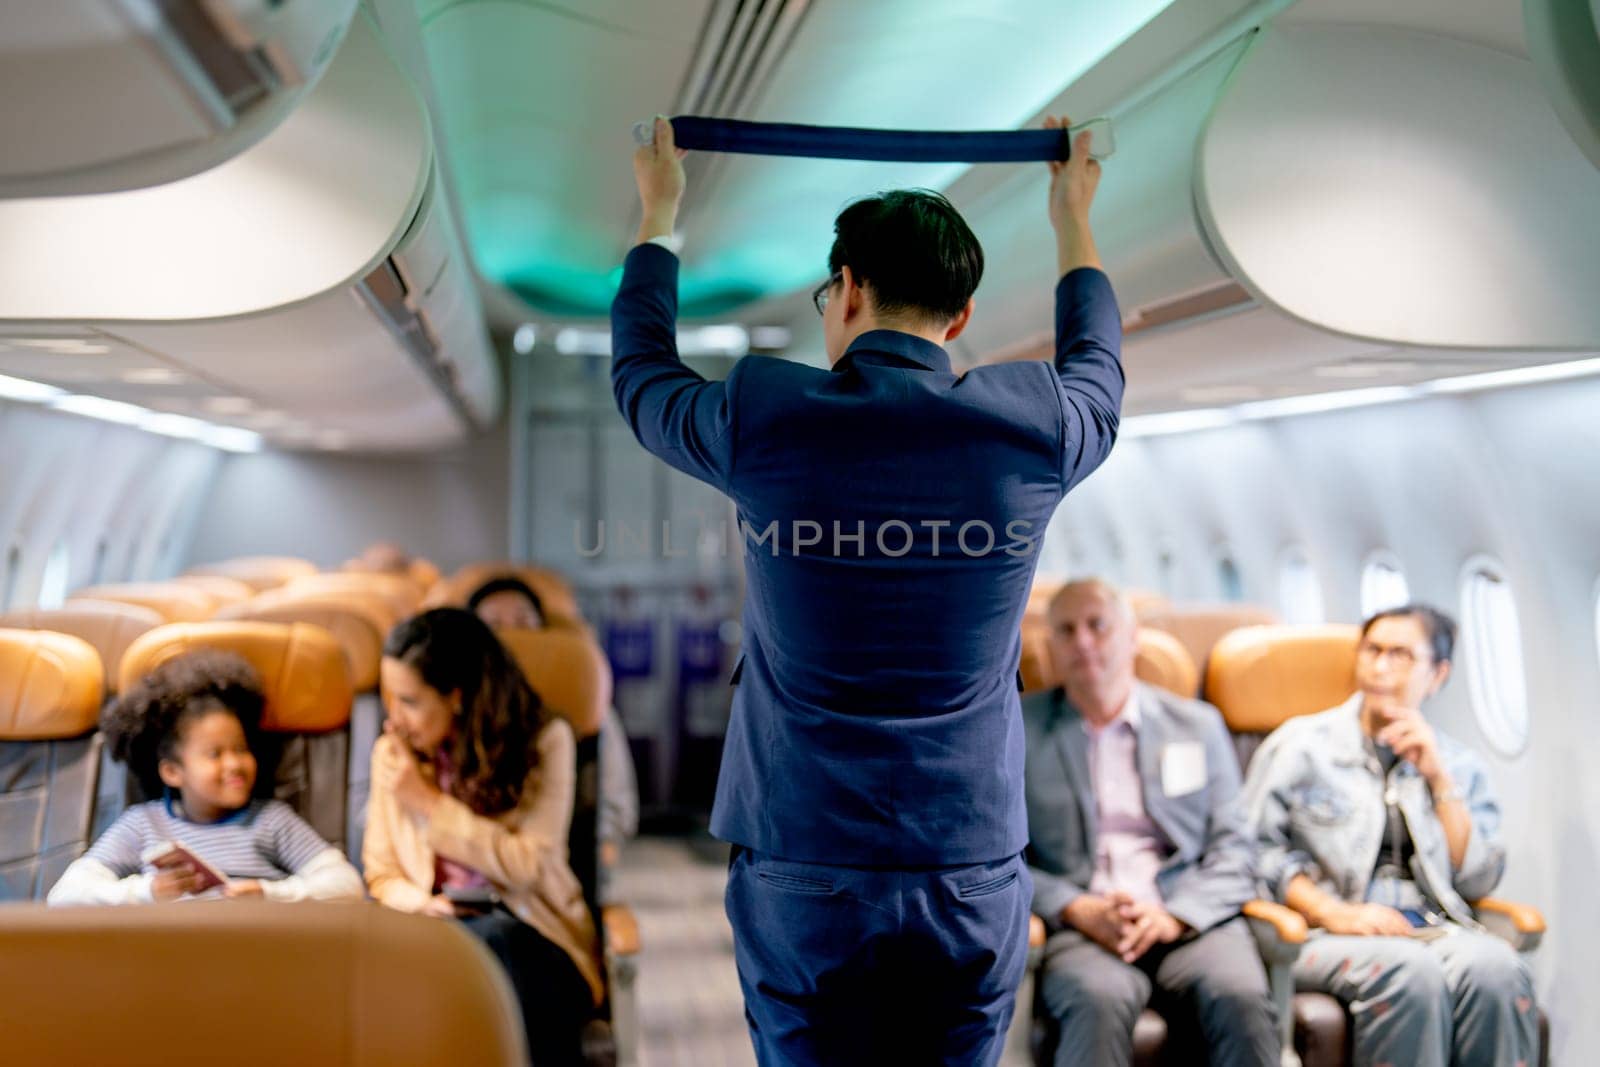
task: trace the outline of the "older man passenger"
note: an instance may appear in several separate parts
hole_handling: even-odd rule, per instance
[[[1277,1065],[1281,1051],[1266,975],[1241,908],[1254,894],[1251,849],[1236,802],[1241,778],[1226,727],[1215,708],[1138,682],[1134,675],[1137,627],[1129,602],[1111,585],[1092,579],[1069,583],[1053,598],[1049,610],[1051,657],[1064,687],[1023,700],[1027,742],[1026,784],[1035,911],[1049,928],[1039,989],[1044,1005],[1062,1026],[1055,1064],[1129,1065],[1134,1024],[1147,1003],[1155,1005],[1187,1048],[1203,1041],[1213,1065]]]
[[[1509,945],[1481,929],[1468,903],[1493,891],[1507,864],[1498,801],[1482,759],[1469,746],[1435,729],[1421,711],[1450,675],[1456,626],[1451,618],[1429,605],[1413,604],[1376,613],[1363,626],[1355,667],[1356,691],[1343,705],[1286,722],[1266,740],[1252,762],[1244,800],[1267,887],[1317,929],[1294,967],[1297,987],[1330,993],[1346,1004],[1354,1020],[1354,1061],[1357,1067],[1513,1067],[1537,1061],[1538,1016],[1530,970]]]

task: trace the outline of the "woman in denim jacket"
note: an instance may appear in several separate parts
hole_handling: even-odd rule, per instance
[[[1380,612],[1364,623],[1356,666],[1357,693],[1339,707],[1286,722],[1265,741],[1252,762],[1242,795],[1259,849],[1258,871],[1272,896],[1301,912],[1317,931],[1294,966],[1297,988],[1330,993],[1346,1004],[1354,1020],[1356,1064],[1430,1067],[1533,1064],[1537,1058],[1537,1017],[1530,971],[1513,949],[1478,926],[1468,902],[1490,894],[1505,870],[1499,808],[1480,758],[1465,745],[1434,730],[1419,707],[1442,687],[1450,672],[1456,625],[1447,615],[1421,604]]]

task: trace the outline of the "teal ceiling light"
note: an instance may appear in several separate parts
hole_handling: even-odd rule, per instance
[[[469,240],[482,273],[548,314],[580,317],[606,314],[637,217],[629,157],[633,122],[680,106],[686,76],[705,46],[701,26],[727,16],[726,0],[644,3],[626,0],[417,0],[436,96],[440,139],[461,199]],[[1170,4],[1173,0],[811,0],[760,93],[730,109],[739,117],[767,121],[910,129],[1010,129],[1029,121],[1068,85]],[[684,316],[724,315],[754,301],[807,286],[823,275],[834,215],[854,197],[894,187],[946,188],[967,166],[723,156],[715,167],[694,169],[681,226],[686,241],[680,303]]]

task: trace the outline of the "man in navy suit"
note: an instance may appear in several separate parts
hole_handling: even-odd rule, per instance
[[[1123,392],[1119,312],[1090,235],[1088,211],[1100,174],[1081,136],[1068,163],[1053,165],[1048,209],[1058,245],[1055,360],[984,365],[958,377],[943,346],[968,325],[983,254],[966,223],[944,197],[924,191],[888,192],[849,204],[836,220],[828,280],[815,293],[832,371],[765,356],[740,359],[725,381],[707,381],[679,361],[675,348],[677,257],[669,247],[685,179],[669,122],[657,120],[654,142],[634,155],[643,217],[613,308],[613,387],[620,410],[643,445],[666,462],[726,492],[738,507],[747,578],[743,652],[712,818],[712,832],[735,846],[726,897],[751,1037],[762,1064],[996,1063],[1025,962],[1031,880],[1022,854],[1027,838],[1018,678],[1020,622],[1045,526],[1064,495],[1106,457],[1114,440]]]

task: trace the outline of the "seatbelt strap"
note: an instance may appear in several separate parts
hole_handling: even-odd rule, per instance
[[[924,163],[953,162],[978,163],[1062,161],[1069,159],[1073,135],[1085,128],[999,131],[909,131],[762,122],[695,116],[678,116],[671,119],[676,146],[692,150],[793,157]],[[1095,159],[1110,155],[1110,121],[1102,119],[1086,125],[1096,137]],[[642,145],[653,141],[653,123],[643,121],[634,127],[635,141]]]

